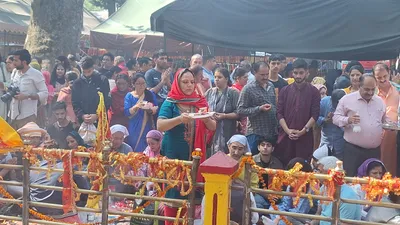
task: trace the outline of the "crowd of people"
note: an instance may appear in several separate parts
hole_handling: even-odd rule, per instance
[[[282,54],[271,55],[268,60],[252,63],[244,59],[232,72],[217,64],[214,56],[192,55],[189,65],[180,65],[169,60],[165,52],[159,51],[150,58],[144,57],[127,61],[121,56],[114,57],[111,53],[104,54],[99,63],[88,55],[78,61],[76,55],[58,56],[51,72],[41,67],[41,60],[33,58],[26,49],[12,52],[1,65],[0,87],[1,91],[0,114],[21,136],[25,142],[34,146],[55,147],[63,149],[77,149],[79,145],[88,148],[93,145],[98,118],[96,113],[102,94],[107,111],[111,134],[112,150],[122,153],[137,152],[151,157],[164,156],[170,159],[191,160],[191,153],[198,147],[203,152],[201,162],[218,152],[223,152],[237,161],[248,152],[252,153],[255,163],[263,168],[290,169],[299,162],[304,172],[328,173],[329,169],[335,169],[337,160],[342,160],[347,176],[370,176],[380,180],[385,172],[397,175],[397,127],[399,100],[399,92],[392,80],[390,67],[383,63],[377,63],[368,74],[359,62],[353,61],[348,64],[342,75],[332,80],[328,74],[321,73],[319,61],[298,59],[288,63]],[[339,216],[344,219],[363,220],[400,224],[400,212],[395,210],[341,203]],[[277,201],[278,209],[282,211],[332,216],[332,204],[315,204],[312,208],[308,199],[301,199],[298,205],[294,205],[292,197],[287,196]],[[62,204],[62,196],[59,192],[33,188],[29,195],[32,201]],[[46,172],[31,174],[31,183],[62,186],[61,173],[53,173],[51,179],[45,179]],[[344,184],[342,188],[342,199],[363,199],[365,194],[359,185],[353,186]],[[79,215],[63,215],[62,210],[36,209],[42,212],[63,219],[67,222],[86,221]],[[266,220],[271,224],[285,224],[278,216],[253,213],[251,223],[256,224]],[[269,209],[271,205],[267,195],[252,194],[251,199],[255,207]],[[133,193],[139,188],[121,184],[118,180],[111,179],[110,184],[118,192]],[[0,176],[10,180],[22,180],[22,173],[13,170],[1,169]],[[163,204],[160,214],[171,217],[176,217],[178,206]],[[21,164],[21,155],[6,154],[2,156],[1,163]],[[261,182],[256,174],[252,174],[251,186],[263,188],[262,183],[270,183],[272,178],[264,175]],[[310,221],[298,218],[287,217],[294,224],[328,224],[323,221]],[[86,189],[90,187],[88,181],[79,176],[73,177],[79,188]],[[10,186],[6,189],[16,197],[22,197],[22,188]],[[183,198],[178,190],[172,189],[166,193],[166,198]],[[241,210],[232,210],[231,219],[241,224]],[[384,201],[399,203],[398,197],[391,193]],[[243,193],[235,193],[231,201],[239,201],[244,198]],[[82,194],[77,205],[85,205],[88,196]],[[149,167],[140,172],[139,176],[147,176]],[[47,168],[47,161],[42,161],[39,166]],[[155,193],[150,184],[147,188],[149,193]],[[236,182],[244,181],[244,172]],[[282,191],[293,192],[289,186]],[[311,188],[307,188],[307,193],[312,193]],[[202,115],[197,119],[194,115]],[[196,197],[201,198],[202,192]]]

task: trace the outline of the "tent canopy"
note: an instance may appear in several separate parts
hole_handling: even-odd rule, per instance
[[[106,20],[91,31],[91,46],[96,47],[110,49],[121,49],[127,52],[141,51],[141,53],[147,54],[151,54],[159,50],[164,48],[164,34],[160,32],[155,32],[151,30],[150,18],[152,13],[160,9],[173,2],[175,0],[127,0],[118,11],[117,11]],[[165,42],[167,52],[171,55],[189,55],[193,52],[203,52],[210,55],[209,49],[205,46],[197,44],[192,47],[191,42],[179,41],[172,39],[166,37]],[[243,56],[248,55],[248,51],[241,51],[229,49],[224,49],[216,48],[214,53],[217,55],[236,55]]]
[[[110,49],[121,49],[131,51],[139,49],[152,52],[162,49],[164,44],[163,33],[151,31],[150,18],[152,13],[174,1],[172,0],[127,0],[118,11],[117,11],[106,20],[91,31],[91,46]],[[191,51],[191,44],[179,41],[167,40],[168,51]]]
[[[400,48],[400,4],[398,0],[372,0],[354,1],[332,0],[309,0],[305,1],[291,0],[229,0],[229,2],[221,0],[177,0],[153,13],[151,18],[152,30],[161,32],[178,40],[236,49],[281,53],[290,56],[320,59],[353,60],[371,60],[392,59],[398,55]]]
[[[4,30],[13,32],[17,32],[26,33],[30,22],[31,6],[32,0],[0,0],[0,30]],[[84,9],[83,14],[83,27],[82,34],[89,34],[90,30],[100,24],[100,20],[86,9]]]

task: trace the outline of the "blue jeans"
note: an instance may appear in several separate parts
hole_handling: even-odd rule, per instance
[[[257,155],[259,153],[258,146],[258,142],[260,139],[262,137],[256,134],[251,134],[247,136],[246,137],[249,143],[252,155]]]
[[[257,208],[264,209],[269,209],[270,207],[270,202],[262,196],[259,194],[255,194],[254,196]]]

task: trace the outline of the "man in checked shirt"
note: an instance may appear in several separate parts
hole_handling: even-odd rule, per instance
[[[255,155],[259,153],[257,145],[258,141],[262,138],[272,139],[276,138],[278,124],[276,114],[276,98],[273,84],[269,80],[269,66],[264,62],[258,62],[254,64],[253,69],[255,73],[255,80],[247,84],[240,93],[237,110],[238,114],[242,116],[246,116],[249,118],[247,128],[246,136],[250,145],[252,154]]]

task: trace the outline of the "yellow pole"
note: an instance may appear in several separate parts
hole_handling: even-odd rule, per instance
[[[205,206],[204,208],[205,212],[205,216],[204,220],[206,224],[214,225],[212,222],[216,222],[216,225],[229,225],[230,212],[229,208],[230,204],[230,192],[231,180],[230,176],[226,175],[212,174],[203,174],[206,181],[205,186]],[[216,200],[216,206],[214,204]]]
[[[232,181],[231,177],[238,168],[238,162],[233,159],[222,152],[218,152],[215,154],[200,165],[200,171],[205,179],[205,184],[204,188],[205,192],[204,207],[204,224],[209,225],[230,225],[230,205],[231,191],[230,189]]]

